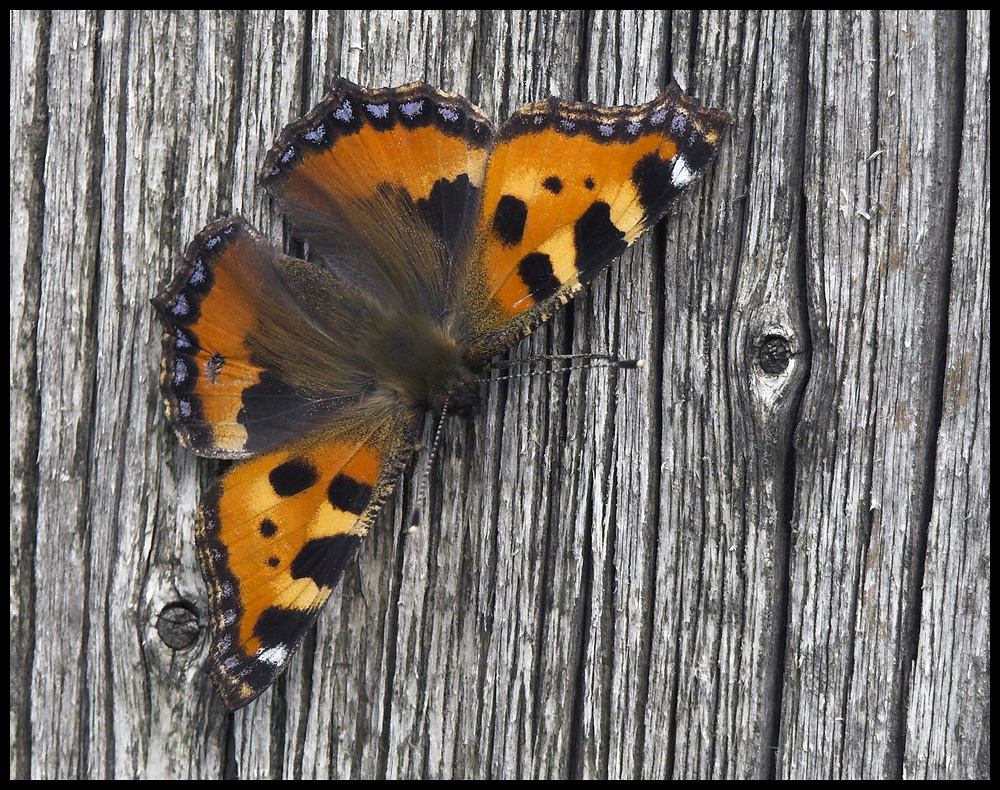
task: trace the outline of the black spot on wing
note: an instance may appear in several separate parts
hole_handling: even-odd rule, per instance
[[[265,647],[273,647],[279,645],[294,645],[315,618],[315,611],[294,609],[272,606],[263,611],[253,629],[253,635],[259,638]],[[255,662],[265,664],[265,662]]]
[[[549,176],[544,180],[542,184],[544,188],[553,194],[558,194],[562,191],[563,185],[562,180],[556,176]]]
[[[647,216],[658,217],[677,196],[681,191],[672,182],[673,160],[664,160],[655,152],[651,152],[640,159],[633,168],[631,179],[637,190],[640,203]]]
[[[574,225],[574,237],[576,252],[576,263],[579,279],[584,284],[589,283],[603,267],[627,248],[623,232],[611,221],[609,203],[595,200]]]
[[[453,255],[463,240],[464,234],[472,221],[470,208],[476,204],[478,190],[471,182],[468,175],[463,173],[454,180],[440,179],[434,184],[428,197],[418,199],[416,203],[418,209],[444,245],[449,254]]]
[[[304,545],[291,564],[290,571],[293,579],[310,578],[319,586],[330,588],[334,587],[360,543],[360,535],[341,534],[310,540]]]
[[[370,485],[360,482],[345,474],[338,474],[331,482],[328,488],[328,498],[332,506],[342,511],[351,513],[361,516],[371,499],[372,491]]]
[[[551,259],[546,253],[532,252],[522,258],[518,265],[518,273],[522,281],[535,301],[542,301],[554,295],[562,284],[560,280],[554,275]]]
[[[275,522],[268,518],[261,519],[258,530],[261,536],[265,538],[273,537],[277,532],[278,528]]]
[[[493,216],[493,231],[503,244],[507,246],[514,246],[522,241],[528,209],[524,201],[511,195],[503,195],[498,202]]]
[[[275,493],[282,497],[290,497],[308,489],[318,481],[318,474],[316,468],[305,459],[292,459],[272,469],[269,475],[269,481]]]

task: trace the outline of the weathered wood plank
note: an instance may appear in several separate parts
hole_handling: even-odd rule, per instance
[[[841,775],[847,697],[855,636],[854,611],[868,511],[866,505],[871,477],[871,429],[865,427],[876,326],[866,299],[873,282],[881,282],[881,271],[870,252],[871,218],[876,200],[872,192],[873,171],[881,154],[875,116],[878,104],[878,19],[871,13],[814,14],[808,67],[810,92],[804,190],[809,210],[805,213],[806,252],[812,362],[796,438],[797,467],[788,623],[788,641],[781,749],[781,772],[790,776],[836,778]]]
[[[854,633],[864,635],[855,642],[853,669],[846,707],[843,776],[876,777],[897,774],[902,761],[907,686],[916,645],[920,579],[929,513],[934,440],[940,417],[940,381],[947,296],[947,275],[954,219],[958,144],[956,118],[961,117],[958,61],[958,13],[884,15],[879,18],[879,84],[877,126],[880,141],[885,140],[886,155],[876,158],[871,190],[880,208],[874,215],[869,260],[881,278],[866,300],[872,311],[862,319],[874,330],[876,348],[871,362],[873,389],[864,415],[874,426],[871,449],[872,475],[867,503],[871,516],[862,550]],[[932,95],[936,111],[927,113],[928,93]]]
[[[989,776],[989,14],[853,13],[309,12],[12,12],[11,25],[11,777],[631,777]],[[234,211],[299,250],[254,178],[279,128],[317,102],[336,73],[368,85],[423,79],[467,96],[500,121],[521,104],[550,94],[614,104],[649,99],[673,76],[698,97],[730,111],[735,126],[712,172],[659,228],[515,354],[615,350],[649,360],[646,370],[499,381],[474,421],[448,423],[424,521],[413,535],[405,527],[418,471],[411,469],[285,678],[248,710],[226,715],[205,674],[206,599],[193,550],[194,507],[218,465],[194,460],[167,432],[157,391],[159,330],[147,300],[175,270],[186,242],[209,219]]]
[[[704,608],[720,613],[712,624],[716,632],[712,706],[699,710],[706,718],[699,728],[712,744],[711,763],[706,763],[701,739],[680,743],[680,755],[695,754],[706,775],[725,777],[772,776],[784,647],[785,579],[788,551],[790,442],[809,360],[801,304],[801,247],[804,73],[807,32],[802,16],[764,13],[752,25],[754,33],[734,71],[745,78],[729,86],[733,105],[740,90],[748,94],[731,155],[743,153],[725,188],[725,195],[743,198],[723,232],[721,300],[727,312],[709,337],[707,361],[715,373],[704,427],[705,447],[696,447],[687,460],[696,469],[700,456],[707,460],[720,495],[707,497],[707,516],[701,524],[712,557],[713,573],[701,579]],[[705,659],[692,656],[690,678]],[[691,687],[685,679],[681,687],[680,706]],[[724,716],[729,724],[719,732],[718,719]]]
[[[934,470],[933,497],[922,585],[920,633],[910,690],[904,776],[934,778],[988,778],[990,774],[990,500],[990,118],[989,13],[970,12],[964,32],[967,60],[956,212],[950,264],[946,356],[940,419]]]
[[[31,776],[71,777],[105,769],[90,762],[86,677],[91,613],[80,603],[88,591],[93,532],[86,516],[92,483],[87,462],[91,449],[95,348],[93,343],[94,297],[98,267],[100,137],[99,132],[100,94],[94,91],[99,52],[99,18],[93,11],[53,15],[49,28],[38,32],[48,40],[47,123],[36,360],[39,423],[36,468],[38,482],[33,587],[34,593],[32,667],[29,701],[32,745]]]
[[[810,119],[811,146],[806,179],[807,200],[817,207],[806,219],[813,354],[809,385],[797,434],[796,541],[792,555],[789,642],[782,752],[783,774],[805,777],[883,777],[901,774],[909,677],[921,615],[919,595],[932,491],[934,441],[938,429],[950,246],[954,222],[958,143],[955,120],[960,114],[959,15],[945,14],[816,16],[813,26],[830,33],[811,57],[811,80],[817,92]],[[852,53],[852,61],[836,61],[842,53]]]
[[[109,772],[121,777],[194,777],[223,760],[226,733],[203,731],[204,711],[216,701],[202,683],[201,657],[190,632],[196,606],[205,598],[193,548],[193,512],[201,484],[192,459],[156,430],[163,414],[157,386],[161,328],[146,306],[153,290],[172,276],[179,250],[216,200],[226,158],[216,153],[229,128],[228,98],[212,94],[220,87],[219,64],[199,46],[201,23],[196,14],[109,12],[102,20],[102,82],[108,88],[103,115],[103,131],[101,278],[98,299],[98,369],[94,419],[96,451],[91,458],[94,493],[91,503],[91,524],[103,524],[109,538],[95,554],[93,575],[103,594],[88,601],[88,608],[101,613],[102,641],[108,644],[105,664],[90,671],[104,674],[108,692],[94,697],[108,745]],[[150,558],[144,573],[137,573],[137,556]],[[134,732],[136,720],[148,722],[139,738]],[[209,155],[192,155],[191,148],[207,147]],[[199,123],[213,126],[189,137]]]

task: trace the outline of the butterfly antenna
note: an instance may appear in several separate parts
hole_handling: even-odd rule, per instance
[[[429,491],[429,485],[433,464],[436,458],[440,444],[445,418],[448,412],[449,401],[445,399],[437,424],[432,445],[426,463],[424,467],[420,484],[417,505],[411,513],[409,528],[411,532],[416,530],[421,518],[422,510],[426,508]]]
[[[624,359],[615,354],[606,353],[602,354],[581,353],[572,354],[540,355],[524,359],[510,360],[501,360],[491,364],[490,370],[509,368],[516,366],[527,365],[537,362],[569,362],[569,364],[556,369],[542,370],[534,370],[524,373],[510,373],[498,377],[494,379],[484,376],[484,381],[509,379],[527,377],[599,367],[605,367],[619,369],[642,369],[645,365],[645,359]],[[572,361],[585,360],[585,364],[573,365]]]

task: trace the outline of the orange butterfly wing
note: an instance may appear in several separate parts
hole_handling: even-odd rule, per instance
[[[448,305],[455,265],[466,258],[471,243],[493,130],[490,121],[466,99],[417,83],[390,89],[365,89],[339,78],[330,94],[314,110],[285,129],[265,161],[261,179],[308,241],[313,243],[322,259],[338,268],[352,270],[347,279],[358,281],[383,301],[410,312],[420,311],[439,319]]]
[[[590,281],[664,214],[670,205],[711,163],[729,119],[723,112],[704,108],[673,86],[644,106],[607,108],[549,100],[519,109],[499,131],[488,164],[474,252],[460,307],[468,311],[462,324],[468,328],[471,360],[486,360],[528,333]]]
[[[205,494],[198,512],[197,541],[204,574],[209,587],[213,638],[207,666],[230,710],[241,707],[263,692],[284,669],[295,648],[316,617],[392,487],[403,463],[412,451],[413,423],[405,415],[369,428],[368,436],[334,437],[320,433],[233,467]]]

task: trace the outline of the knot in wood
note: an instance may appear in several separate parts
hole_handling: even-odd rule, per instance
[[[767,375],[777,375],[785,372],[787,368],[792,355],[791,346],[787,339],[778,335],[767,335],[761,338],[758,354],[758,360],[761,368]]]
[[[190,648],[197,640],[201,630],[196,609],[190,603],[179,601],[165,605],[157,617],[156,629],[159,636],[164,643],[173,650],[184,650]]]

